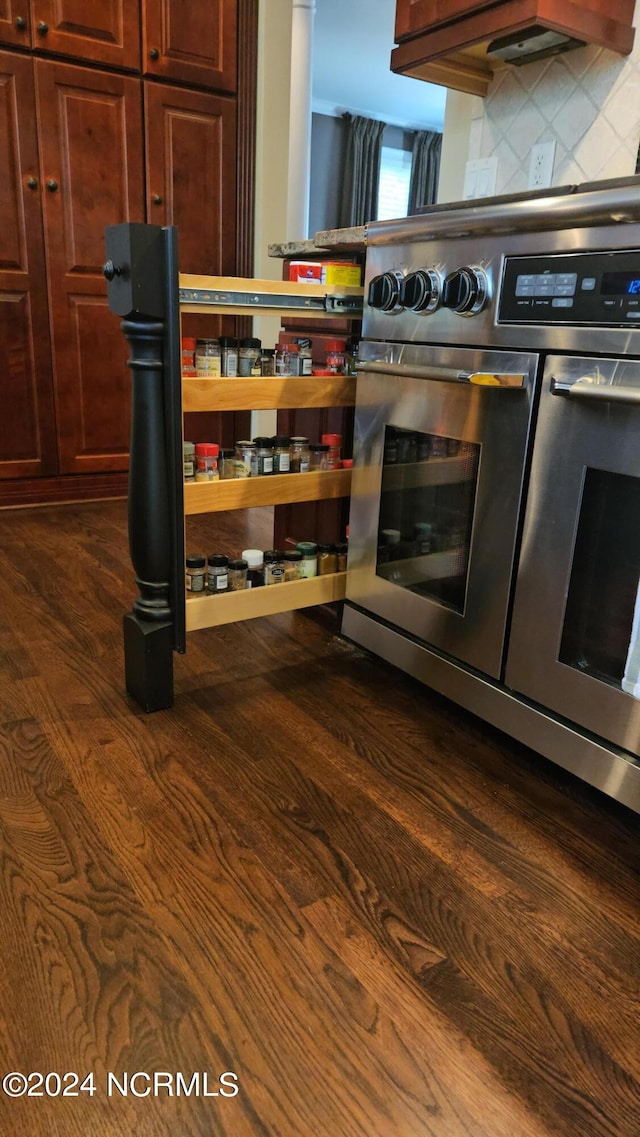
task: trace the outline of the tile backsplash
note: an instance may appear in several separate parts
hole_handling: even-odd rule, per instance
[[[497,72],[485,99],[474,99],[468,159],[473,160],[494,157],[498,160],[496,192],[500,194],[527,190],[531,147],[536,143],[554,140],[556,144],[552,184],[561,185],[635,174],[640,129],[640,34],[632,55],[621,56],[602,48],[586,46],[549,59],[519,67],[508,66]]]

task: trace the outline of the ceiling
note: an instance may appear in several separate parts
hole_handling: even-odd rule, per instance
[[[318,113],[335,115],[348,111],[411,129],[442,130],[447,89],[423,81],[396,75],[390,71],[390,54],[394,44],[395,0],[317,0],[313,34],[313,110]]]

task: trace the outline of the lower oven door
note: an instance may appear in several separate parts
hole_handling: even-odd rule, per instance
[[[363,342],[358,367],[354,457],[349,536],[348,600],[440,651],[492,677],[500,677],[538,357],[532,354]]]
[[[640,751],[640,361],[551,357],[546,361],[517,585],[506,676],[506,685],[637,756]]]

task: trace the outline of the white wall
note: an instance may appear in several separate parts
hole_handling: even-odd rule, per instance
[[[496,193],[526,191],[531,147],[538,142],[554,140],[556,145],[552,184],[559,185],[634,175],[640,132],[640,31],[632,55],[624,57],[599,47],[587,46],[544,61],[519,67],[507,66],[496,73],[485,99],[452,93],[448,96],[444,143],[448,147],[447,129],[451,131],[455,153],[450,149],[443,167],[442,202],[463,196],[451,192],[453,186],[461,190],[466,160],[496,156],[498,160]],[[449,98],[457,95],[449,115]],[[463,142],[468,130],[468,148]]]

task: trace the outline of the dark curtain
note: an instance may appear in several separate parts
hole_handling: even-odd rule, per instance
[[[385,123],[355,115],[345,114],[345,143],[339,227],[349,227],[364,224],[376,218],[382,137]]]
[[[442,137],[440,133],[428,131],[417,131],[414,136],[412,166],[409,192],[408,215],[416,213],[421,207],[436,203],[437,194]]]

